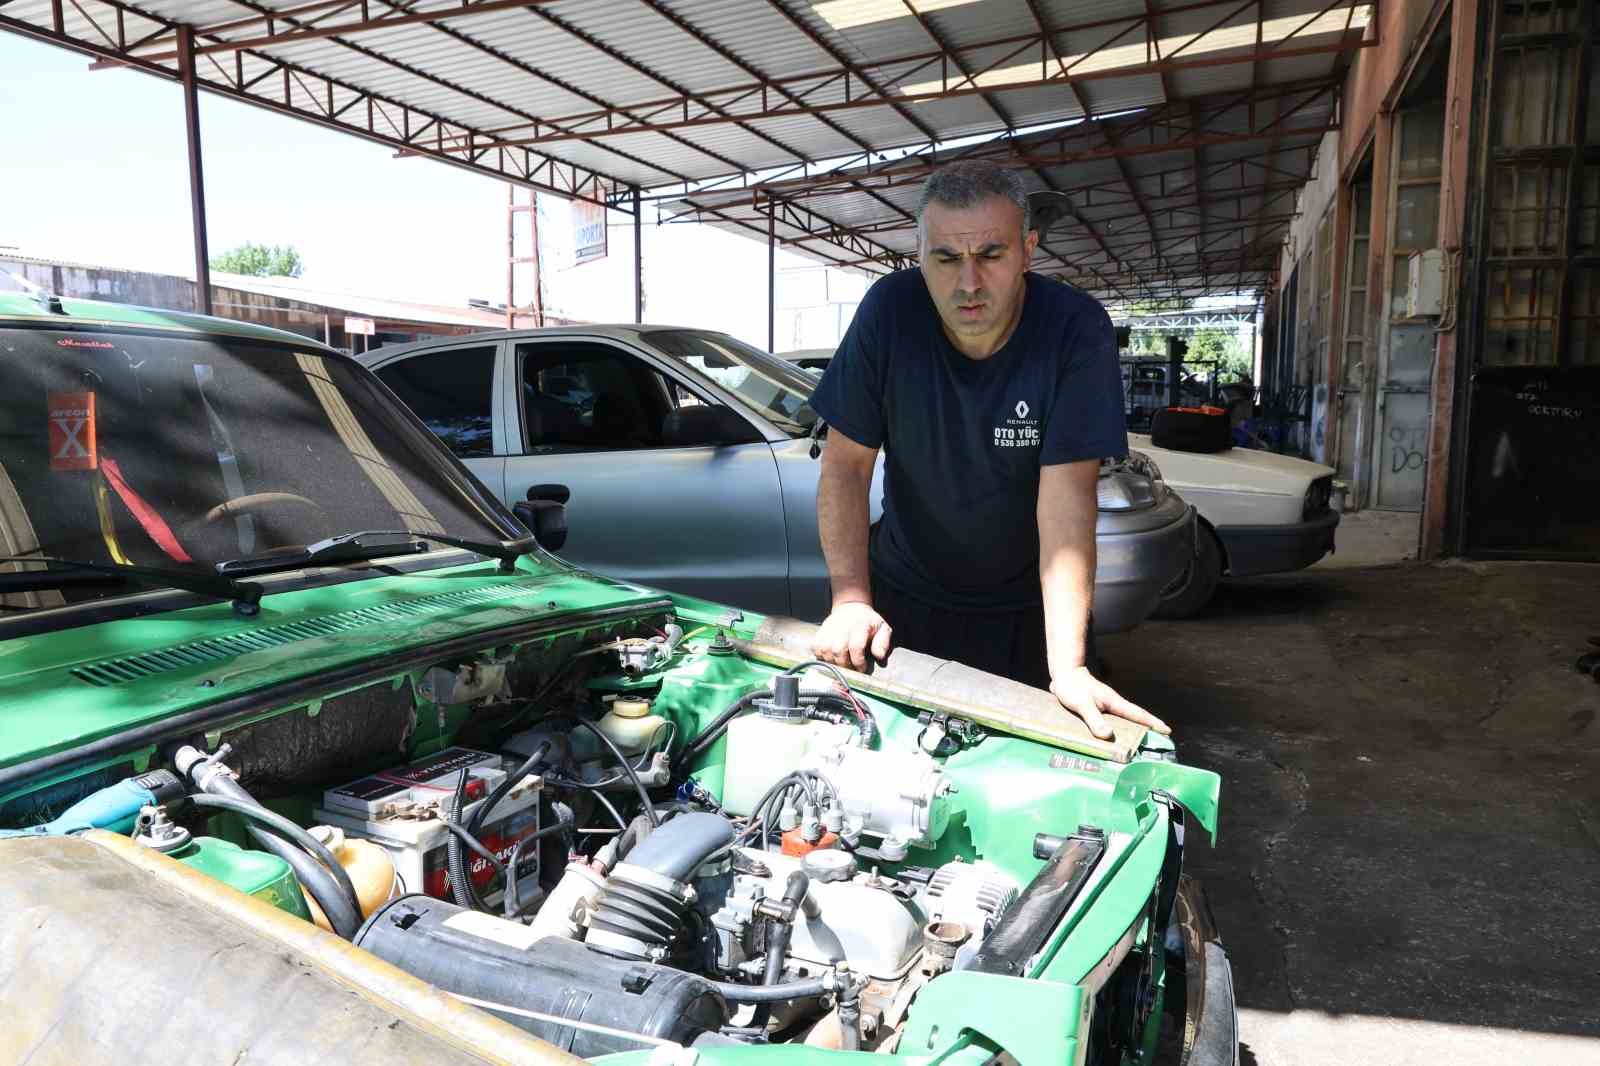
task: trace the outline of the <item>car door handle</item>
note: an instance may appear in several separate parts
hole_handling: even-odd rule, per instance
[[[529,486],[526,497],[530,501],[547,501],[564,504],[570,500],[571,491],[568,486],[561,484],[548,483]]]

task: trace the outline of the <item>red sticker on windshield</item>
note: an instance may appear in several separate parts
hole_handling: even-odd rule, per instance
[[[95,417],[95,394],[91,392],[64,392],[48,394],[50,466],[52,471],[93,470],[98,466]]]

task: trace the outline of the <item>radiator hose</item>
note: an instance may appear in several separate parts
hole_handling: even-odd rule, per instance
[[[187,744],[177,751],[174,762],[181,776],[188,778],[203,795],[190,797],[198,805],[227,810],[245,817],[251,837],[262,849],[273,853],[289,864],[297,879],[322,910],[334,931],[345,940],[352,939],[362,923],[358,896],[347,872],[327,848],[291,821],[262,806],[246,789],[239,785],[231,770],[219,760],[227,753],[226,745],[212,757]]]

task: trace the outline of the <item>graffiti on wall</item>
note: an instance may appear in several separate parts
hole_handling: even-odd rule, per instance
[[[1424,469],[1426,461],[1427,426],[1411,427],[1400,425],[1390,425],[1388,432],[1388,471],[1392,476]]]

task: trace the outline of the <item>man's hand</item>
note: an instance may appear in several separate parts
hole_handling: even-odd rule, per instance
[[[1162,720],[1121,696],[1109,686],[1095,678],[1085,666],[1068,671],[1051,682],[1051,691],[1063,707],[1083,720],[1094,735],[1102,739],[1112,739],[1113,732],[1104,715],[1119,717],[1168,735],[1172,731]]]
[[[813,639],[812,652],[819,660],[855,670],[866,670],[869,664],[869,657],[881,663],[886,660],[891,647],[892,629],[878,612],[867,603],[859,601],[847,601],[835,605]]]

